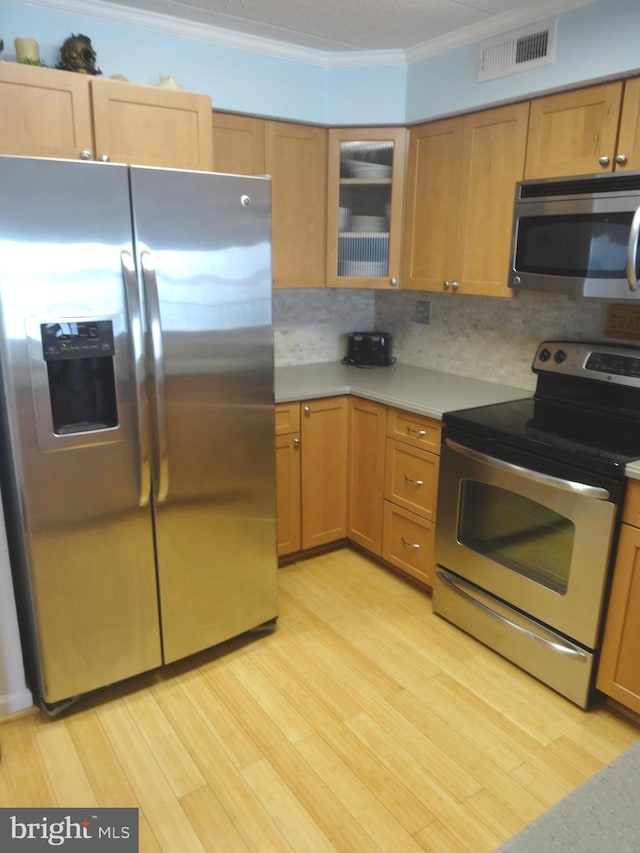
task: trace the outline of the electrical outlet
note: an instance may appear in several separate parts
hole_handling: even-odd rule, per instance
[[[416,313],[415,320],[417,323],[426,324],[430,324],[430,307],[431,303],[428,301],[417,301],[416,306]]]

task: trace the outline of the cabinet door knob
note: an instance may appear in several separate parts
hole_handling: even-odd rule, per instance
[[[300,438],[297,438],[297,437],[293,439],[293,443],[294,447],[299,447],[301,443],[301,442]]]
[[[310,406],[304,406],[303,409],[303,413],[307,416],[309,416],[311,414],[311,410]]]
[[[604,167],[608,166],[610,163],[610,159],[607,155],[603,155],[598,158],[598,160],[599,164]]]
[[[80,152],[80,159],[84,160],[88,160],[92,159],[92,154],[90,150],[85,149]]]
[[[102,154],[100,158],[101,161],[104,162],[109,162],[110,160],[110,156],[107,154]]]
[[[450,282],[448,280],[444,280],[443,283],[443,288],[444,290],[448,290],[450,286]]]
[[[457,291],[459,287],[459,283],[456,281],[452,281],[451,283],[451,287],[452,291]]]
[[[392,287],[396,287],[398,286],[398,282],[397,278],[394,277],[390,279],[390,283]]]
[[[624,154],[618,154],[615,158],[615,160],[616,164],[621,165],[626,165],[627,163],[627,156]]]

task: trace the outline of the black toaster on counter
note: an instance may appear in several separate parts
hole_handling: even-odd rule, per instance
[[[343,359],[343,363],[361,367],[386,366],[394,362],[392,355],[392,336],[385,332],[353,332],[348,337],[347,356]]]

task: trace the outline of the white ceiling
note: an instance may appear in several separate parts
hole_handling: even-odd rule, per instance
[[[104,0],[106,6],[174,18],[182,22],[283,43],[331,54],[356,51],[414,51],[420,47],[442,41],[467,43],[594,2],[594,0]]]

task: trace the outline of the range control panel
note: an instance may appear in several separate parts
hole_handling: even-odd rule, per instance
[[[114,341],[112,320],[92,320],[84,322],[68,321],[61,321],[41,324],[41,332],[44,361],[75,359],[100,356],[114,356]]]
[[[532,369],[536,374],[551,373],[619,384],[640,387],[640,348],[621,345],[590,343],[570,341],[544,341],[539,346],[533,362]]]

